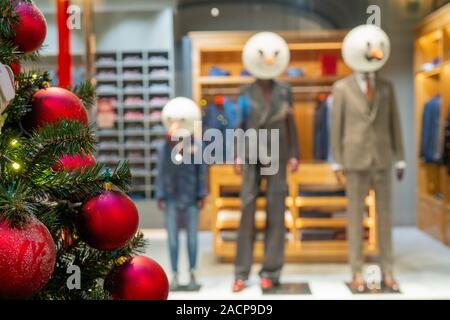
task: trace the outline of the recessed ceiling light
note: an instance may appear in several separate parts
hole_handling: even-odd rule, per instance
[[[215,7],[211,9],[211,14],[214,18],[215,17],[219,16],[220,12],[221,11],[217,8]]]

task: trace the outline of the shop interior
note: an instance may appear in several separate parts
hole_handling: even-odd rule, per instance
[[[279,1],[163,0],[97,0],[72,2],[90,13],[91,19],[71,31],[72,83],[76,84],[90,78],[96,85],[97,107],[90,120],[97,123],[97,160],[113,166],[120,160],[128,160],[133,178],[130,195],[139,209],[140,227],[151,243],[145,253],[160,262],[170,277],[170,266],[163,212],[159,211],[155,195],[156,165],[158,161],[157,146],[166,133],[161,118],[162,107],[171,99],[180,96],[190,98],[202,108],[223,107],[224,101],[237,99],[242,86],[254,81],[242,65],[242,51],[247,40],[258,31],[275,31],[287,41],[291,56],[289,67],[279,79],[292,87],[294,116],[301,153],[298,173],[288,175],[285,222],[286,231],[285,252],[287,263],[283,270],[283,281],[309,283],[310,293],[299,297],[306,299],[359,299],[344,285],[349,279],[346,206],[348,202],[344,187],[337,182],[329,161],[329,144],[319,136],[321,130],[327,130],[323,112],[334,83],[352,73],[341,56],[342,41],[349,30],[368,21],[375,14],[391,42],[391,57],[379,74],[394,84],[406,155],[406,169],[403,181],[393,180],[394,265],[402,293],[365,295],[369,299],[450,299],[450,170],[439,158],[425,156],[428,146],[423,140],[425,130],[436,129],[443,137],[450,109],[450,94],[447,87],[450,82],[450,5],[446,1],[394,0],[349,0],[341,1],[283,0]],[[199,219],[198,280],[202,287],[199,292],[172,292],[169,298],[180,299],[299,299],[298,295],[263,295],[257,284],[256,272],[249,281],[256,284],[237,296],[231,291],[240,209],[239,193],[242,181],[230,165],[209,166],[207,177],[208,195]],[[47,19],[47,37],[41,53],[41,67],[51,71],[56,83],[58,46],[56,13],[53,0],[35,0]],[[364,236],[364,255],[368,263],[375,261],[378,251],[375,194],[372,190],[365,199]],[[437,99],[440,112],[439,120],[434,124],[425,123],[424,112]],[[180,260],[180,277],[187,280],[186,238],[182,233]],[[264,196],[257,201],[256,228],[261,231],[265,228]],[[260,263],[264,252],[262,231],[258,232],[254,255]]]

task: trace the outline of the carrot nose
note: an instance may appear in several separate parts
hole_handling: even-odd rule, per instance
[[[371,51],[370,54],[371,57],[378,60],[382,60],[384,56],[384,52],[380,49],[375,49]]]
[[[170,126],[168,130],[168,134],[169,136],[173,136],[180,127],[180,125],[178,121],[174,121],[176,122],[173,122]]]
[[[269,57],[265,58],[265,63],[268,65],[273,65],[274,63],[274,61],[273,57]]]

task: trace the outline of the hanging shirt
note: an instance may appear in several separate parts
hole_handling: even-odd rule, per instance
[[[448,173],[450,176],[450,107],[448,111],[448,116],[446,122],[444,136],[443,156],[443,160],[444,164],[448,167]]]
[[[238,113],[238,105],[237,101],[225,98],[223,106],[218,106],[213,104],[206,106],[203,112],[203,121],[202,123],[204,131],[211,129],[216,129],[220,131],[222,135],[223,139],[223,160],[232,160],[230,151],[232,147],[232,141],[228,141],[226,138],[226,130],[235,128],[239,120]],[[205,148],[209,143],[211,142],[205,142]]]
[[[440,163],[442,155],[439,142],[440,138],[439,132],[440,110],[441,99],[439,96],[435,96],[425,104],[422,117],[421,147],[420,153],[420,157],[427,163]]]

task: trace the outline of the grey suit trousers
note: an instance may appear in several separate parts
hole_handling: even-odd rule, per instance
[[[286,170],[286,162],[282,161],[279,172],[276,175],[264,177],[267,179],[266,227],[264,241],[264,257],[260,276],[269,278],[277,283],[284,263],[284,249],[286,229],[285,226],[285,200],[287,193]],[[235,279],[247,280],[250,272],[253,260],[253,249],[256,233],[255,224],[256,201],[258,196],[261,179],[260,171],[261,169],[260,165],[247,164],[243,166],[243,182],[241,192],[241,210],[242,212],[240,225],[238,230],[237,249],[235,264]]]
[[[363,264],[363,214],[365,210],[365,198],[372,187],[376,193],[377,231],[380,253],[379,261],[382,272],[388,273],[392,272],[393,257],[392,254],[392,217],[391,194],[391,170],[375,170],[353,171],[346,171],[347,181],[347,195],[349,200],[347,213],[349,221],[347,230],[349,245],[349,258],[353,274],[362,272]]]

